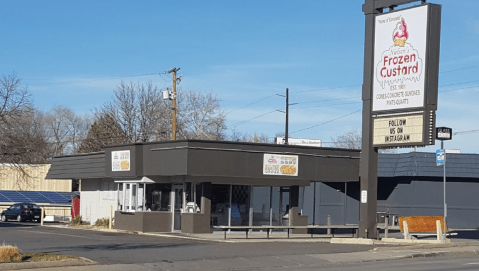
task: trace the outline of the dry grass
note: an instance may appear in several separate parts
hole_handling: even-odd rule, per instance
[[[109,218],[101,218],[97,220],[94,225],[97,227],[105,228],[109,228]],[[112,221],[112,225],[113,223],[115,221]]]
[[[73,219],[70,221],[69,225],[72,226],[89,225],[91,224],[88,221],[84,221],[81,216],[82,215],[79,215],[77,216]]]
[[[4,263],[27,262],[39,262],[60,261],[72,259],[77,259],[77,257],[70,256],[66,255],[52,254],[36,253],[38,254],[26,253],[21,253],[17,247],[9,245],[3,243],[0,247],[0,263]]]
[[[16,246],[6,245],[4,242],[0,247],[0,262],[13,262],[19,258],[20,258],[20,253],[17,247]]]
[[[35,254],[27,253],[23,253],[21,255],[22,257],[22,261],[37,262],[41,262],[60,261],[73,259],[77,259],[77,257],[67,255],[53,254],[45,254],[41,253]]]

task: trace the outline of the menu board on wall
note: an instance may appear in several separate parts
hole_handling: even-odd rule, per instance
[[[268,154],[264,154],[263,169],[263,175],[281,175],[294,176],[298,176],[298,156],[294,155],[288,155]]]
[[[113,151],[111,152],[112,156],[112,171],[129,171],[130,169],[130,150],[125,150],[121,151]]]

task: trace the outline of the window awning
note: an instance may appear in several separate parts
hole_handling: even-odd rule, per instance
[[[114,180],[115,183],[155,183],[154,181],[147,177],[143,177],[140,179],[128,179]]]

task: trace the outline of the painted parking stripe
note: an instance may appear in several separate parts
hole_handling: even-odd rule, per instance
[[[59,235],[73,237],[88,239],[92,239],[101,240],[97,237],[89,237],[74,235],[67,234],[55,233],[46,232],[36,231],[19,230],[17,231],[22,231],[34,233],[47,234],[55,235]]]

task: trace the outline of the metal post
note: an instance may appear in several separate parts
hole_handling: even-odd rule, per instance
[[[273,220],[273,209],[272,205],[273,199],[272,201],[273,195],[273,188],[274,187],[270,186],[270,202],[269,200],[270,206],[270,214],[269,219],[270,221],[269,226],[272,226]]]
[[[444,198],[443,196],[444,202],[444,230],[443,232],[444,236],[444,240],[446,237],[446,222],[447,212],[446,193],[446,153],[444,147],[444,140],[441,140],[441,149],[444,149],[444,154],[443,173],[443,188]]]
[[[45,225],[44,224],[44,219],[45,211],[45,207],[41,207],[41,218],[40,216],[41,226]]]
[[[231,221],[232,209],[231,211],[232,207],[232,184],[230,184],[229,199],[228,217],[228,226],[231,226]],[[229,229],[228,231],[230,231]]]
[[[253,204],[254,204],[253,199],[253,187],[251,184],[250,189],[250,198],[249,215],[249,226],[253,226],[253,211],[254,213]],[[248,230],[252,232],[252,229]]]
[[[112,227],[113,211],[113,206],[110,206],[110,210],[109,223],[109,228],[111,231]]]
[[[385,238],[388,238],[388,233],[389,221],[389,217],[387,214],[385,217]]]
[[[329,214],[327,217],[327,225],[330,226],[331,224],[331,217]],[[330,235],[331,235],[331,229],[329,226],[327,229],[327,234]]]
[[[316,199],[316,182],[313,182],[313,220],[312,225],[315,225],[315,215]]]

